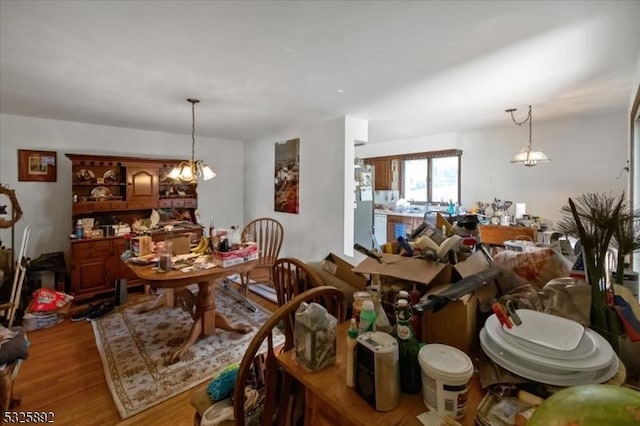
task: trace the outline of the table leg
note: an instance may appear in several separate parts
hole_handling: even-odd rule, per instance
[[[177,307],[175,294],[175,290],[172,288],[167,288],[164,293],[160,295],[152,302],[136,310],[136,313],[141,314],[163,307],[173,308]]]
[[[213,334],[216,327],[228,331],[234,331],[246,334],[251,331],[251,327],[246,324],[233,325],[223,314],[216,311],[215,306],[215,294],[213,281],[198,282],[199,290],[196,302],[196,308],[195,319],[187,339],[179,348],[172,353],[169,363],[176,363],[196,341],[199,337]]]

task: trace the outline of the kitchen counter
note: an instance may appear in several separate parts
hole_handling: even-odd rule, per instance
[[[411,212],[400,212],[391,210],[375,209],[373,214],[381,214],[397,216],[406,217],[421,218],[425,217],[424,216],[425,211]]]

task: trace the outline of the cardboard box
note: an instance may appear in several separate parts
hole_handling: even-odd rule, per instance
[[[368,283],[368,278],[360,273],[353,271],[354,267],[348,262],[333,253],[331,253],[325,257],[323,261],[323,269],[338,278],[346,282],[358,290],[364,290]]]
[[[237,250],[222,252],[215,250],[212,256],[212,261],[216,266],[227,267],[254,260],[257,260],[259,256],[258,248],[256,244],[252,244],[248,246]]]
[[[135,256],[144,256],[153,253],[153,242],[151,236],[138,236],[131,239],[131,249]]]
[[[481,252],[477,252],[464,261],[454,265],[430,262],[416,257],[405,257],[389,254],[382,254],[383,263],[379,263],[372,259],[367,258],[356,267],[355,271],[366,273],[378,273],[384,276],[397,278],[411,284],[415,282],[425,284],[426,293],[423,298],[430,294],[437,294],[456,285],[454,281],[471,276],[489,268],[489,263]],[[435,313],[430,310],[423,311],[422,316],[420,338],[425,343],[440,343],[455,347],[470,355],[475,353],[478,345],[478,300],[477,291],[461,296],[458,300],[448,302],[444,308]]]
[[[406,257],[398,255],[382,253],[382,264],[371,258],[367,258],[354,268],[353,272],[364,274],[378,274],[397,278],[417,283],[428,284],[435,280],[439,282],[451,282],[450,271],[446,271],[451,265],[440,263],[435,263],[416,257]],[[448,277],[438,276],[442,273],[449,274]]]
[[[442,309],[435,313],[429,310],[422,313],[422,341],[426,343],[440,343],[455,347],[470,355],[477,353],[479,347],[478,335],[479,331],[478,326],[478,292],[482,292],[486,286],[467,294],[455,301],[451,301]],[[461,278],[469,277],[491,267],[482,252],[476,252],[465,261],[452,266]],[[457,284],[450,281],[446,285],[436,284],[430,287],[428,294],[436,294]]]
[[[470,355],[476,352],[478,341],[477,310],[478,304],[476,294],[470,294],[458,300],[450,302],[442,309],[435,313],[429,310],[422,313],[422,321],[421,340],[425,343],[439,343],[455,347]]]
[[[172,242],[172,255],[188,254],[190,252],[190,248],[192,235],[191,233],[182,233],[182,234],[167,236],[165,238],[165,242]]]

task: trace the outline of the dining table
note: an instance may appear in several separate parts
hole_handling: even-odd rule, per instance
[[[129,261],[125,263],[144,284],[173,291],[183,289],[189,284],[197,283],[199,291],[195,297],[188,289],[181,293],[192,299],[193,309],[188,309],[194,321],[187,338],[184,343],[173,351],[169,358],[170,365],[177,362],[198,339],[215,333],[216,328],[228,331],[233,331],[245,334],[251,332],[251,327],[247,324],[232,324],[224,314],[216,310],[215,299],[215,285],[218,280],[237,273],[243,279],[252,268],[256,267],[257,261],[249,261],[226,267],[217,266],[205,269],[201,269],[193,267],[184,269],[172,269],[165,272],[159,271],[155,264],[147,265],[136,264]]]
[[[346,342],[347,332],[350,322],[346,321],[338,325],[336,333],[336,360],[334,364],[314,372],[305,370],[295,359],[295,348],[278,355],[277,362],[286,372],[304,386],[305,402],[304,424],[319,425],[365,426],[378,425],[422,425],[416,416],[429,411],[423,401],[422,393],[412,394],[401,393],[400,403],[395,409],[386,412],[376,411],[355,390],[346,386]],[[484,394],[478,377],[474,374],[468,385],[467,403],[465,415],[457,421],[463,426],[474,425],[477,408]]]

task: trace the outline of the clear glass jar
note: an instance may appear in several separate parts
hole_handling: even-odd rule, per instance
[[[359,322],[360,313],[362,309],[362,305],[365,300],[372,300],[372,296],[370,292],[366,291],[358,291],[353,294],[352,317],[356,319],[356,322]]]

